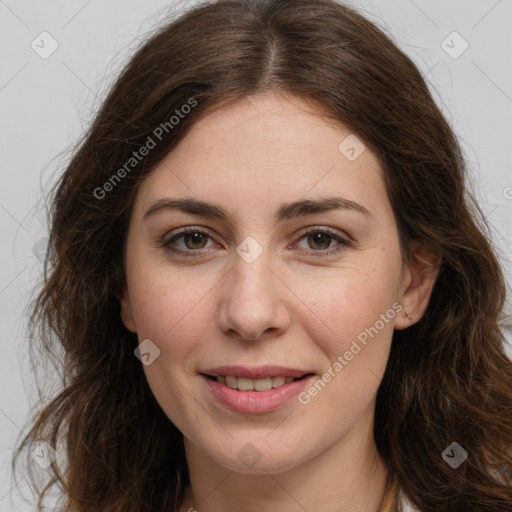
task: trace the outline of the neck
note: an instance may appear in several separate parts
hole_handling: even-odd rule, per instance
[[[180,512],[233,512],[243,510],[247,512],[295,512],[302,509],[311,512],[384,512],[388,479],[388,471],[377,451],[373,436],[373,428],[368,428],[362,436],[359,423],[358,428],[350,431],[335,445],[287,471],[276,473],[252,474],[232,472],[217,464],[185,437],[185,446],[190,477],[190,484],[185,493]]]

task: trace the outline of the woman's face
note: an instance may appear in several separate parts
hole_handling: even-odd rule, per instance
[[[397,229],[377,158],[345,129],[308,112],[302,103],[279,96],[256,95],[211,114],[195,124],[186,137],[141,185],[135,202],[127,240],[127,289],[122,302],[122,318],[127,328],[137,332],[148,382],[163,411],[184,434],[187,443],[213,463],[234,471],[262,473],[288,470],[349,439],[353,446],[363,446],[371,436],[376,393],[385,369],[394,328],[405,328],[406,292],[411,280],[409,269],[402,265]],[[175,202],[186,198],[189,202],[180,208]],[[191,233],[180,234],[185,226]]]

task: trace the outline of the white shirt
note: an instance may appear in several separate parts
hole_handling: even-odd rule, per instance
[[[400,512],[420,512],[417,508],[413,507],[401,489],[399,492],[399,508]]]

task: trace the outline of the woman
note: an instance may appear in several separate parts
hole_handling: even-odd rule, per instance
[[[49,467],[64,496],[65,511],[296,511],[512,511],[512,369],[497,322],[505,297],[504,280],[492,247],[465,186],[465,168],[458,143],[414,64],[376,27],[353,10],[331,0],[220,0],[196,7],[163,28],[138,50],[118,79],[57,186],[52,201],[51,236],[45,284],[33,307],[32,327],[49,354],[62,354],[63,390],[37,414],[19,453],[44,440],[53,448],[63,442],[66,454]]]

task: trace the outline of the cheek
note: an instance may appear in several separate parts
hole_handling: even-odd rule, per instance
[[[397,312],[392,307],[397,299],[397,287],[399,279],[399,255],[386,261],[377,254],[373,258],[357,261],[357,254],[352,261],[347,261],[343,268],[337,268],[320,276],[312,274],[310,278],[304,278],[295,281],[294,291],[304,304],[303,311],[309,318],[301,322],[304,327],[310,330],[310,337],[324,346],[325,352],[332,356],[346,350],[347,343],[356,338],[363,332],[377,323],[377,327],[384,338],[390,338],[393,326],[393,319]],[[383,323],[380,316],[388,314]]]
[[[158,347],[159,355],[151,364],[143,367],[149,385],[155,398],[171,421],[182,431],[189,431],[200,412],[190,406],[191,396],[187,385],[188,379],[195,374],[195,366],[207,328],[212,322],[205,310],[208,299],[208,292],[212,285],[205,279],[192,280],[183,276],[179,270],[162,269],[147,261],[143,264],[141,260],[136,266],[138,273],[132,275],[132,279],[129,285],[139,342],[148,339]]]
[[[301,324],[307,332],[307,337],[313,340],[323,354],[323,381],[306,390],[302,403],[314,402],[319,414],[327,407],[336,415],[340,414],[340,422],[346,416],[359,416],[369,405],[375,396],[386,367],[393,331],[394,318],[398,315],[401,307],[396,301],[401,259],[398,252],[388,259],[382,258],[382,250],[375,250],[370,258],[347,258],[344,268],[336,270],[320,279],[312,279],[307,283],[303,280],[298,290],[310,307],[305,309]],[[322,398],[314,398],[321,394]]]
[[[196,272],[171,265],[162,253],[162,249],[143,250],[134,243],[128,255],[127,264],[128,287],[135,321],[140,336],[158,339],[164,339],[171,336],[175,337],[176,331],[184,324],[193,329],[196,324],[189,321],[189,316],[201,308],[203,301],[207,300],[208,291],[213,284],[209,283],[208,273],[200,271],[198,266]],[[136,240],[136,235],[132,238]]]
[[[162,359],[169,359],[174,365],[183,360],[200,340],[211,319],[205,312],[209,299],[209,294],[216,281],[208,278],[207,273],[198,274],[194,278],[190,272],[184,272],[179,269],[163,268],[156,265],[148,259],[134,258],[132,268],[137,270],[132,273],[129,282],[129,289],[133,313],[140,342],[147,338],[157,345],[161,352]]]
[[[370,407],[375,397],[387,364],[393,331],[393,320],[397,313],[391,302],[375,299],[372,294],[345,293],[342,287],[338,294],[334,294],[317,306],[317,314],[304,318],[302,324],[306,329],[307,335],[320,350],[321,374],[299,397],[300,403],[305,405],[313,418],[328,413],[336,424],[342,429],[350,426]],[[370,291],[377,292],[374,286]],[[359,305],[364,298],[363,306]]]

